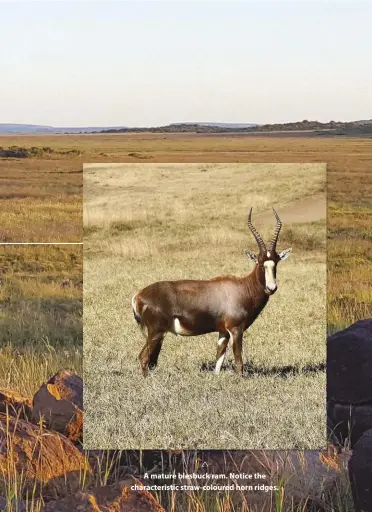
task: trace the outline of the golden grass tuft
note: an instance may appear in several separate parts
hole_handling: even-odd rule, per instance
[[[15,389],[29,396],[53,374],[62,368],[66,367],[82,374],[82,246],[77,245],[65,246],[0,246],[1,285],[0,290],[0,319],[2,327],[0,333],[0,387]]]

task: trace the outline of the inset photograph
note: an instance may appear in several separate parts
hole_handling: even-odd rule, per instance
[[[81,161],[82,149],[72,146],[63,134],[62,135],[0,135],[0,243],[19,242],[82,242],[82,172]]]
[[[89,449],[316,449],[326,444],[325,388],[326,334],[326,164],[84,164],[84,448]]]
[[[32,396],[52,375],[65,368],[82,375],[82,245],[5,245],[0,246],[0,389],[19,393],[27,398]]]

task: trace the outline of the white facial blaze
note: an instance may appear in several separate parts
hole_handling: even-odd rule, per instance
[[[276,290],[277,286],[274,274],[275,263],[273,261],[269,260],[264,263],[265,273],[265,280],[266,286],[269,290],[273,291]]]

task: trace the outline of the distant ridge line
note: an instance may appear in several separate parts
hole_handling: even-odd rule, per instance
[[[372,134],[372,119],[368,120],[361,120],[349,122],[337,121],[322,122],[305,120],[295,122],[267,124],[261,125],[250,123],[229,123],[207,122],[198,122],[172,123],[167,125],[155,127],[129,127],[125,126],[103,127],[58,127],[30,124],[0,123],[0,134],[78,134],[101,133],[139,133],[143,132],[164,133],[182,133],[186,132],[207,133],[248,133],[306,131],[319,131],[319,135],[333,134],[338,135],[356,134],[367,135]]]

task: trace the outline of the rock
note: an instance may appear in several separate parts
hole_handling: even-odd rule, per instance
[[[372,512],[372,428],[363,434],[355,445],[352,455],[349,462],[349,473],[353,498],[356,510],[356,512]]]
[[[327,451],[310,450],[303,453],[292,451],[287,455],[283,452],[277,456],[283,460],[283,464],[278,466],[275,480],[278,481],[278,477],[287,481],[285,488],[285,494],[290,503],[293,500],[299,503],[306,503],[309,508],[310,504],[318,510],[326,510],[325,497],[325,493],[329,495],[337,496],[344,477],[341,475],[347,472],[347,464],[352,452],[345,452],[338,454]]]
[[[83,432],[83,382],[81,378],[68,370],[61,370],[40,387],[33,399],[32,422],[38,424],[41,418],[47,428],[63,434],[73,441],[82,440]]]
[[[327,354],[328,358],[327,363],[328,376],[327,385],[327,395],[329,399],[343,403],[350,403],[357,404],[361,402],[372,401],[372,319],[368,319],[359,321],[345,329],[329,337],[327,341]]]
[[[17,392],[12,390],[0,390],[0,413],[4,413],[8,412],[8,414],[17,417],[21,419],[27,420],[31,418],[32,407],[32,402],[30,398],[25,397]]]
[[[21,474],[24,481],[24,489],[32,491],[34,484],[38,492],[42,487],[43,497],[63,497],[80,489],[81,487],[80,480],[84,478],[87,483],[91,478],[91,469],[84,455],[65,437],[59,434],[45,430],[28,422],[0,413],[0,476],[6,480],[14,480],[17,476],[18,480]]]
[[[84,492],[79,492],[73,495],[60,500],[48,503],[43,510],[43,512],[69,512],[76,510],[83,512],[166,512],[147,490],[132,490],[131,487],[136,484],[142,486],[141,482],[133,478],[129,478],[109,486],[101,487],[97,487]]]
[[[19,512],[28,512],[28,508],[25,502],[17,500],[16,501],[12,500],[11,504],[4,498],[0,497],[0,511],[4,511],[5,512],[9,510],[13,510]]]
[[[334,441],[342,445],[349,445],[353,448],[355,444],[365,431],[372,428],[372,404],[349,405],[334,403],[327,403],[327,423]]]
[[[334,441],[344,445],[349,442],[352,447],[365,431],[372,428],[372,318],[356,322],[346,329],[328,337],[327,344],[327,424]]]

